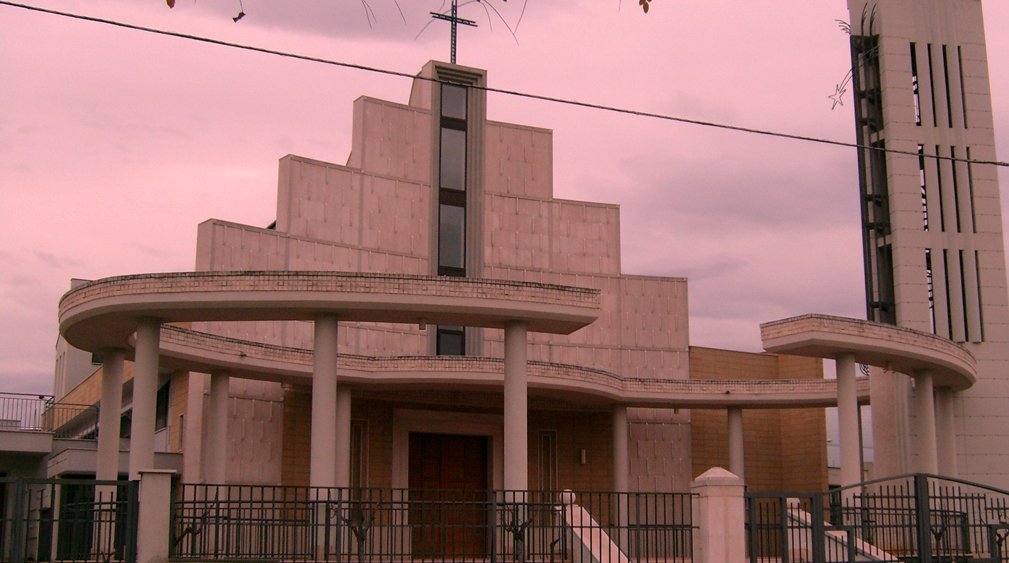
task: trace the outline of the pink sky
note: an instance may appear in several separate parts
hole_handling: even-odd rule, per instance
[[[196,224],[210,217],[265,227],[274,219],[277,159],[289,153],[343,164],[349,152],[352,102],[359,94],[406,102],[409,80],[147,34],[0,5],[0,260],[0,381],[5,391],[50,392],[58,301],[73,277],[90,279],[129,273],[188,270],[193,268]],[[854,150],[701,128],[491,94],[489,117],[554,129],[555,196],[621,204],[624,272],[689,277],[691,342],[695,345],[760,350],[758,323],[805,312],[864,315]],[[841,140],[854,140],[850,96],[834,111],[829,98],[850,64],[846,38],[834,20],[847,18],[844,0],[655,0],[646,17],[632,0],[529,1],[515,41],[500,20],[491,21],[478,3],[464,6],[460,15],[479,21],[481,28],[460,30],[459,63],[488,69],[491,86],[680,116]],[[377,19],[370,28],[360,1],[244,0],[246,18],[235,24],[239,0],[180,0],[172,10],[161,0],[90,0],[86,2],[23,0],[31,5],[414,74],[429,59],[448,59],[448,30],[439,21],[415,38],[441,1],[403,0],[406,24],[391,0],[368,0]],[[1009,160],[1009,41],[1009,2],[984,0],[999,160]],[[514,27],[521,2],[493,3]]]

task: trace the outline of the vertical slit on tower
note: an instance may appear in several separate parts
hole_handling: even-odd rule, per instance
[[[926,248],[925,251],[925,269],[927,286],[928,308],[930,315],[930,320],[931,324],[930,328],[932,333],[936,334],[935,302],[931,250]]]
[[[927,197],[925,168],[924,151],[923,145],[918,144],[918,159],[919,169],[920,191],[923,226],[923,231],[929,231],[928,201]]]
[[[961,47],[957,45],[957,52],[960,90],[962,111],[963,115],[963,124],[965,129],[968,128],[967,106],[966,101],[963,67],[963,60]]]
[[[946,314],[948,333],[951,340],[953,336],[953,327],[951,301],[949,294],[949,270],[950,264],[948,254],[948,249],[943,249],[944,279],[944,283],[946,299]]]
[[[933,126],[937,127],[937,111],[935,99],[934,69],[932,51],[932,44],[927,44],[927,54],[928,62],[929,82],[933,122]]]
[[[948,45],[942,45],[943,71],[946,93],[947,117],[948,119],[947,123],[949,127],[953,127],[953,116],[952,101],[948,63]]]
[[[966,157],[967,161],[966,165],[969,201],[972,233],[977,233],[975,206],[974,195],[974,184],[973,179],[970,146],[966,147]]]
[[[975,264],[977,288],[978,308],[977,306],[979,320],[980,332],[980,342],[985,342],[985,329],[984,316],[982,288],[981,267],[980,263],[979,252],[975,250]]]
[[[961,305],[963,313],[962,318],[964,341],[970,341],[970,324],[968,321],[969,314],[967,290],[966,289],[966,278],[964,272],[964,250],[958,250],[959,270],[961,293]]]
[[[955,146],[950,146],[950,159],[949,163],[952,173],[952,187],[953,193],[954,209],[956,220],[956,232],[961,232],[960,199],[957,171],[956,148]]]
[[[910,51],[913,99],[915,112],[915,124],[919,127],[921,124],[921,118],[920,95],[919,89],[920,81],[918,73],[917,63],[916,44],[912,42],[910,45]]]

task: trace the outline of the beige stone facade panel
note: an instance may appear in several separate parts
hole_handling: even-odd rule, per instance
[[[615,206],[563,200],[554,200],[552,209],[551,256],[554,271],[577,273],[620,274],[619,221],[619,209]]]
[[[282,270],[287,268],[287,243],[277,232],[268,229],[252,227],[218,220],[207,220],[198,227],[196,271],[261,270]]]
[[[544,129],[488,121],[486,129],[485,146],[486,194],[502,194],[546,200],[552,197],[552,132]]]
[[[362,180],[361,221],[362,225],[361,246],[365,249],[417,256],[426,256],[430,218],[429,198],[430,190],[427,185],[374,176],[364,176]],[[399,273],[398,269],[385,271]]]
[[[686,288],[686,281],[663,278],[624,276],[621,280],[620,298],[621,322],[620,344],[632,348],[685,350],[688,344],[688,330]]]
[[[281,473],[283,429],[283,401],[251,398],[242,398],[232,395],[228,402],[229,408],[227,466],[226,477],[230,483],[257,484],[279,484],[281,480]]]
[[[430,165],[431,115],[427,110],[361,96],[354,102],[354,130],[352,150],[347,166],[360,169],[364,173],[391,177],[422,183],[430,182]]]
[[[419,330],[418,325],[363,323],[353,323],[357,326],[340,327],[347,332],[350,341],[347,346],[341,349],[342,352],[375,356],[397,356],[426,355],[428,351],[428,338],[426,332]]]
[[[485,199],[487,209],[485,245],[485,267],[498,267],[534,270],[549,270],[551,266],[550,243],[550,213],[551,205],[550,201],[505,196],[487,195]]]
[[[643,492],[664,492],[689,490],[690,458],[690,431],[689,422],[670,420],[659,421],[653,420],[639,421],[629,423],[629,477],[633,490]]]

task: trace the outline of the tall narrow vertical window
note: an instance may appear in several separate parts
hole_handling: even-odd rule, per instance
[[[953,328],[953,313],[951,300],[953,298],[949,295],[950,281],[949,276],[950,266],[949,253],[948,249],[943,249],[942,253],[942,257],[944,269],[944,273],[943,286],[946,290],[946,305],[947,333],[951,339],[954,333]]]
[[[971,337],[970,324],[969,320],[971,307],[968,304],[968,295],[964,270],[965,261],[964,260],[964,250],[958,250],[959,272],[959,276],[961,295],[960,294],[962,316],[961,320],[963,328],[964,341],[970,341]]]
[[[935,145],[934,161],[935,177],[937,189],[937,199],[939,206],[940,232],[945,232],[947,227],[945,219],[947,211],[945,203],[946,197],[944,193],[945,189],[943,184],[941,170],[942,162],[939,158],[940,152],[940,145]]]
[[[927,288],[927,294],[930,323],[930,329],[932,333],[936,333],[935,302],[934,287],[933,272],[931,254],[931,249],[925,249],[925,269]]]
[[[965,93],[965,89],[963,67],[963,60],[961,47],[957,45],[957,53],[959,77],[960,93],[963,122],[964,128],[968,128],[968,112],[966,103],[967,99]]]
[[[982,276],[982,268],[981,268],[979,252],[975,250],[975,264],[977,287],[978,309],[979,324],[980,328],[979,341],[985,341],[984,301],[982,293],[983,289]]]
[[[931,105],[933,121],[933,126],[938,127],[937,116],[937,108],[935,98],[935,76],[932,51],[932,44],[927,44],[927,50],[929,82],[929,86],[931,101]]]
[[[951,128],[953,125],[953,119],[952,96],[950,81],[948,54],[948,45],[942,45],[943,72],[945,83],[945,89],[947,109],[947,125]]]
[[[949,166],[951,170],[954,211],[956,219],[956,232],[961,232],[961,212],[959,186],[958,175],[958,169],[956,157],[956,146],[950,146],[950,154]]]
[[[920,82],[918,72],[917,63],[916,44],[912,42],[910,45],[910,57],[912,81],[912,89],[915,114],[915,122],[919,127],[921,124],[921,111],[919,86]]]
[[[438,275],[465,277],[466,271],[467,207],[467,161],[468,149],[467,122],[468,106],[467,101],[468,91],[465,87],[442,83],[440,90],[438,197]],[[440,325],[435,328],[435,354],[440,355],[465,355],[465,327]]]
[[[926,184],[924,146],[920,144],[917,146],[918,152],[919,178],[920,180],[920,194],[922,214],[923,226],[923,231],[929,231],[929,223],[928,202]]]
[[[966,166],[967,173],[968,191],[972,232],[977,234],[977,228],[975,206],[975,200],[973,174],[971,159],[971,152],[970,147],[966,147],[966,157],[967,161]]]
[[[467,91],[465,87],[445,84],[441,86],[439,165],[438,184],[439,203],[438,214],[438,275],[466,276],[465,257],[466,224],[467,140]]]

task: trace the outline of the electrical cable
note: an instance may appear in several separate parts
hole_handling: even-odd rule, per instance
[[[1009,162],[960,158],[935,154],[922,153],[803,135],[761,129],[669,115],[602,104],[493,87],[468,84],[466,86],[487,92],[621,114],[772,137],[902,155],[973,164],[992,165],[1000,167],[1009,167]],[[358,70],[397,77],[448,84],[454,83],[449,81],[417,76],[409,73],[354,63],[345,62],[231,42],[189,34],[136,25],[118,21],[27,5],[6,0],[0,0],[0,4],[42,13],[161,35],[299,60]]]

